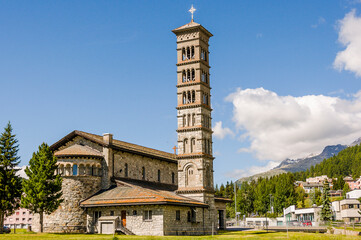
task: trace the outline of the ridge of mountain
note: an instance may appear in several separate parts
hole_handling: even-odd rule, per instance
[[[293,172],[304,171],[310,168],[310,167],[319,163],[326,159],[338,154],[339,152],[348,147],[351,147],[356,145],[361,144],[361,137],[360,137],[349,145],[343,145],[339,144],[326,146],[320,154],[316,155],[312,154],[307,157],[303,158],[293,159],[288,158],[284,160],[276,167],[268,171],[256,174],[251,176],[240,178],[236,182],[240,183],[244,181],[250,181],[258,179],[260,177],[269,177],[288,172]]]

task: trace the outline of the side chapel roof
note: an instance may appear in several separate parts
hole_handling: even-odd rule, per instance
[[[115,206],[124,205],[138,205],[157,204],[178,205],[189,206],[204,207],[208,207],[208,205],[190,198],[185,197],[177,194],[173,191],[170,191],[148,186],[145,182],[143,186],[143,184],[129,180],[128,181],[122,180],[123,181],[117,180],[117,186],[114,186],[107,190],[103,190],[89,198],[80,203],[81,208],[82,207]]]

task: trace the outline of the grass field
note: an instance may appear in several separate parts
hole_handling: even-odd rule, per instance
[[[127,239],[132,240],[139,240],[143,239],[148,240],[173,240],[186,239],[193,240],[214,239],[218,240],[225,239],[223,240],[242,239],[280,239],[319,240],[339,240],[343,239],[347,240],[356,239],[361,239],[361,237],[353,236],[341,236],[324,234],[316,233],[289,233],[289,239],[286,232],[270,232],[268,233],[264,231],[244,231],[242,232],[223,232],[217,235],[213,236],[203,236],[199,237],[191,236],[167,236],[163,237],[143,236],[130,236],[116,235],[114,239],[115,240]],[[20,233],[13,234],[6,234],[0,235],[0,239],[13,240],[73,240],[113,240],[113,235],[79,234],[47,234],[25,233]]]

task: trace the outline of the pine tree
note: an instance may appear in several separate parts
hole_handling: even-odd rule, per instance
[[[350,191],[351,191],[351,190],[348,183],[345,183],[343,189],[343,198],[346,198],[346,193]]]
[[[321,219],[326,222],[331,220],[332,218],[332,214],[330,196],[330,192],[329,194],[330,189],[328,181],[326,180],[324,183],[323,187],[322,200],[322,206],[323,204],[321,211]]]
[[[12,128],[10,122],[9,122],[0,137],[0,233],[3,233],[3,228],[4,218],[9,215],[13,214],[14,210],[19,207],[19,202],[21,195],[21,179],[16,174],[17,170],[16,168],[19,163],[19,158],[17,155],[19,148],[18,141],[12,133]]]
[[[56,162],[58,162],[47,144],[44,143],[39,146],[38,152],[34,153],[25,172],[30,179],[23,181],[23,188],[24,194],[21,199],[22,207],[29,209],[33,213],[40,213],[40,231],[43,232],[43,215],[51,213],[57,209],[63,200],[59,198],[63,195],[61,191],[62,183],[61,175],[55,174],[57,167]]]

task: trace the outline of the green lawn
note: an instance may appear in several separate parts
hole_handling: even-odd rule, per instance
[[[270,232],[268,233],[264,231],[245,231],[243,232],[223,232],[218,235],[213,236],[203,236],[199,237],[189,236],[167,236],[163,237],[141,236],[130,236],[116,235],[116,239],[120,240],[123,239],[128,240],[135,239],[139,240],[143,239],[150,240],[172,240],[187,239],[191,240],[216,239],[223,239],[227,240],[236,239],[287,239],[287,233],[283,232]],[[8,234],[0,235],[0,239],[13,240],[46,240],[50,239],[55,240],[100,240],[113,240],[113,235],[79,234],[54,234],[18,233],[16,234]],[[316,233],[289,233],[289,239],[294,239],[305,240],[309,239],[316,240],[338,240],[345,239],[349,240],[354,239],[361,239],[361,237],[342,236],[322,234]]]

